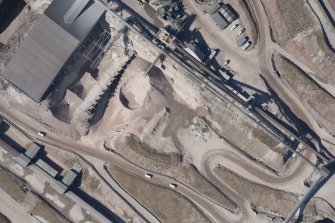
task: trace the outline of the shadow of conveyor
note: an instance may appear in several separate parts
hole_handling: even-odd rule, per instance
[[[335,157],[331,154],[323,144],[320,137],[301,119],[294,113],[291,109],[279,96],[276,92],[262,75],[260,75],[260,76],[266,85],[272,98],[277,105],[281,112],[285,117],[295,128],[282,121],[276,117],[274,116],[275,119],[301,138],[304,141],[312,148],[317,151],[318,151],[316,146],[315,145],[311,140],[315,140],[320,150],[319,152],[326,157],[330,157],[329,158],[334,160]]]

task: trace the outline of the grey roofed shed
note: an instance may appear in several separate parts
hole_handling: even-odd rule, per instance
[[[34,100],[38,102],[42,100],[50,86],[61,70],[64,65],[75,51],[79,47],[81,43],[88,35],[104,12],[104,8],[96,3],[79,0],[54,0],[29,32],[19,48],[1,75],[10,82]],[[85,9],[80,14],[70,6],[79,1],[82,2],[78,7]],[[66,23],[64,19],[66,13],[71,19],[72,23]],[[68,10],[73,9],[74,16],[69,15]],[[89,7],[82,7],[85,2]],[[76,17],[73,21],[73,16]]]
[[[211,9],[209,13],[210,13],[211,17],[216,24],[218,26],[222,29],[224,29],[235,20],[238,18],[238,15],[234,12],[231,10],[231,6],[230,5],[226,5],[224,4],[220,6],[218,3],[216,6]]]
[[[23,167],[27,167],[29,164],[31,160],[26,156],[25,155],[21,153],[20,155],[15,158],[16,162],[18,163]]]
[[[51,187],[55,189],[58,193],[63,194],[65,193],[68,187],[65,185],[60,181],[57,181],[53,183],[52,182]]]
[[[223,16],[218,12],[217,12],[212,15],[211,16],[213,20],[216,24],[218,26],[222,29],[226,28],[229,24]]]
[[[25,153],[25,155],[31,159],[33,159],[37,154],[39,152],[41,148],[41,146],[36,143],[32,143],[27,149]]]
[[[65,185],[69,186],[73,183],[77,176],[82,170],[81,166],[80,166],[77,164],[75,164],[71,169],[64,177],[62,180],[62,181]]]
[[[47,173],[53,177],[56,177],[58,173],[58,171],[52,167],[47,163],[43,160],[42,159],[38,159],[35,164]]]
[[[76,173],[71,170],[64,176],[64,179],[63,177],[62,181],[66,186],[70,186],[74,181],[77,176],[77,173]]]

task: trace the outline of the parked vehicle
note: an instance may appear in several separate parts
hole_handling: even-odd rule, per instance
[[[238,26],[238,24],[233,25],[230,29],[231,30],[235,30]]]
[[[44,132],[43,132],[39,131],[37,134],[42,137],[43,137],[47,134]]]
[[[144,175],[146,176],[145,177],[149,179],[151,179],[153,176],[153,174],[148,173]]]
[[[252,43],[253,42],[250,41],[246,42],[243,46],[242,44],[241,48],[244,52]]]
[[[223,65],[226,66],[230,63],[230,60],[228,59],[226,59]]]
[[[177,186],[178,185],[174,183],[170,183],[169,186],[170,188],[175,189]]]
[[[245,28],[243,28],[239,31],[238,35],[240,35],[244,33],[245,32]]]

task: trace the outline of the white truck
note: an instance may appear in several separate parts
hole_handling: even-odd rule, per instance
[[[225,60],[223,65],[226,66],[231,62],[229,61],[231,60],[227,59]]]
[[[169,186],[170,188],[175,189],[177,186],[178,185],[174,183],[170,183]]]
[[[153,176],[153,174],[147,173],[145,175],[146,178],[151,179]]]
[[[251,41],[247,41],[246,43],[241,46],[241,48],[244,52],[248,47],[251,47],[249,46],[253,43]]]
[[[238,26],[238,24],[233,25],[230,29],[231,31],[236,29]]]
[[[47,134],[44,132],[38,131],[37,134],[42,137],[43,137]]]

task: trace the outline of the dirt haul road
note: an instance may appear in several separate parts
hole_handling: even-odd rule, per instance
[[[144,176],[148,171],[130,162],[123,158],[109,152],[86,146],[75,142],[70,139],[65,139],[63,137],[53,134],[46,129],[37,128],[27,125],[27,122],[22,122],[22,116],[14,116],[15,111],[10,114],[0,109],[1,116],[6,118],[9,123],[30,138],[39,143],[51,146],[78,154],[85,154],[106,162],[110,162],[132,174],[145,179]],[[235,215],[218,204],[200,193],[180,182],[178,182],[179,186],[175,190],[183,195],[195,204],[212,219],[217,222],[231,222],[237,220],[240,216]],[[155,183],[160,185],[166,187],[171,183],[170,177],[156,174]],[[46,137],[40,137],[37,135],[37,131],[43,131],[47,133]],[[155,216],[148,216],[147,219],[155,218]],[[20,120],[20,123],[17,121]]]
[[[266,17],[261,15],[265,13],[260,2],[258,1],[252,1],[252,4],[256,12],[258,25],[261,31],[260,36],[259,47],[265,52],[261,56],[264,68],[269,71],[264,73],[266,74],[270,84],[274,86],[279,92],[284,94],[285,98],[290,101],[290,105],[300,112],[298,114],[308,120],[308,116],[305,110],[299,106],[297,101],[292,99],[292,96],[288,94],[286,89],[276,77],[269,72],[272,68],[271,61],[267,58],[271,58],[271,52],[266,51],[267,48],[273,49],[273,44],[270,37],[270,31],[267,32],[264,25],[260,24],[260,21],[268,25]],[[187,187],[182,186],[177,188],[178,192],[182,193],[195,203],[200,206],[202,210],[211,215],[211,217],[219,222],[223,222],[228,219],[232,220],[228,222],[240,222],[251,221],[254,217],[251,213],[247,213],[246,209],[248,204],[237,196],[232,193],[231,196],[236,197],[236,201],[240,206],[242,211],[243,217],[239,216],[233,216],[229,213],[225,213],[220,206],[211,201]],[[143,177],[147,171],[132,164],[131,164],[125,160],[110,154],[110,153],[102,151],[97,151],[96,148],[85,147],[79,144],[55,135],[50,134],[47,130],[45,130],[48,134],[46,138],[50,143],[76,153],[82,152],[108,162],[113,162],[130,172]],[[22,122],[18,125],[32,135],[35,135],[34,138],[43,142],[45,138],[38,138],[36,133],[41,127],[34,128],[26,127],[34,125],[29,121]],[[223,182],[218,180],[214,175],[210,167],[210,163],[204,166],[206,167],[208,176],[224,191],[228,188],[225,188]],[[162,178],[157,177],[157,184],[167,186],[171,179],[161,176]],[[4,117],[11,117],[10,120],[19,120],[23,118],[18,116],[12,117],[7,113]],[[29,123],[28,125],[21,123]],[[306,123],[310,124],[312,123],[308,122]]]
[[[257,26],[258,26],[259,34],[258,49],[259,47],[259,58],[260,64],[263,70],[265,77],[271,86],[288,104],[295,114],[314,130],[318,134],[320,130],[315,120],[311,116],[294,94],[290,92],[279,78],[274,72],[273,66],[271,60],[274,53],[276,50],[279,54],[283,53],[283,49],[277,44],[273,42],[271,36],[269,20],[261,1],[257,0],[249,0],[251,6],[255,13],[256,18],[255,18]],[[301,63],[296,63],[296,58],[291,57],[292,62],[299,65]],[[284,53],[284,57],[288,57],[288,53]]]
[[[217,222],[238,222],[259,221],[250,208],[248,203],[242,198],[225,186],[223,182],[217,178],[212,171],[213,164],[210,160],[214,157],[219,158],[223,155],[221,149],[220,153],[215,151],[204,160],[204,175],[209,177],[212,182],[217,183],[216,185],[238,205],[241,211],[238,215],[233,214],[208,198],[202,195],[191,188],[178,181],[176,191],[182,194],[196,204],[203,212],[207,213],[211,218]],[[113,163],[115,165],[136,176],[145,179],[144,175],[150,171],[139,167],[134,164],[129,162],[123,158],[114,155],[109,152],[85,146],[52,134],[45,129],[38,129],[47,132],[47,136],[44,138],[37,136],[37,129],[32,128],[20,123],[21,124],[15,123],[23,131],[31,134],[33,139],[42,142],[48,141],[48,144],[79,154],[86,154],[104,161]],[[250,173],[257,179],[264,175],[264,170],[251,163],[243,165],[238,168]],[[280,185],[285,184],[285,180],[291,179],[291,177],[300,175],[299,173],[303,166],[304,162],[302,162],[300,168],[296,168],[295,172],[289,173],[292,175],[283,177],[283,179],[276,179],[276,177],[267,174],[263,180],[275,181]],[[160,185],[166,187],[172,182],[171,178],[154,173],[155,177],[152,178],[152,182]],[[103,161],[94,165],[99,172],[103,171]],[[236,162],[236,157],[232,156],[225,156],[230,162]],[[5,113],[2,113],[3,116],[9,118],[11,122],[14,118]],[[153,219],[156,217],[149,213],[145,218]],[[142,204],[132,202],[134,207]],[[18,120],[22,121],[22,115]],[[245,159],[246,163],[251,162]],[[220,160],[220,164],[224,165]],[[12,115],[16,113],[13,111]]]
[[[270,171],[266,171],[263,167],[256,163],[250,162],[249,158],[245,157],[243,154],[239,154],[236,152],[227,151],[223,150],[211,150],[203,159],[203,166],[206,173],[206,170],[211,170],[219,165],[232,171],[235,172],[244,178],[272,188],[288,191],[294,193],[302,193],[308,190],[303,184],[304,180],[312,173],[314,169],[311,165],[307,165],[302,159],[298,158],[294,162],[290,168],[284,175],[280,176],[276,175]]]

